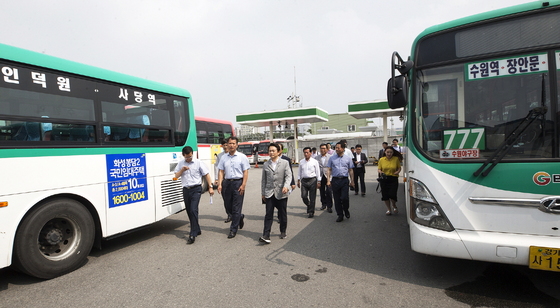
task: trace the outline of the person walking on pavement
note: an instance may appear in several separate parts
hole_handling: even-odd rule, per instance
[[[270,236],[274,213],[274,208],[277,209],[280,222],[280,239],[286,238],[287,220],[287,198],[289,193],[289,189],[292,178],[291,170],[287,161],[279,158],[280,150],[280,146],[276,143],[269,144],[269,153],[270,159],[262,166],[261,193],[263,202],[266,204],[266,212],[264,220],[264,224],[263,235],[259,238],[259,242],[269,244],[271,241]]]
[[[202,191],[202,178],[204,177],[208,183],[212,183],[211,180],[208,169],[205,164],[197,159],[193,158],[193,150],[191,146],[187,146],[182,149],[182,154],[185,159],[180,161],[174,169],[175,174],[175,178],[180,178],[183,189],[183,197],[187,214],[190,222],[190,231],[187,244],[193,244],[197,236],[201,234],[200,226],[198,221],[199,209],[199,203]],[[212,186],[208,188],[211,197],[214,193]]]
[[[332,148],[332,147],[331,143],[327,143],[327,153],[330,155],[334,155],[335,153],[335,152]]]
[[[218,190],[223,196],[226,209],[231,212],[232,216],[228,239],[234,238],[238,230],[244,228],[244,216],[242,213],[244,195],[248,177],[248,171],[250,168],[249,162],[246,155],[237,151],[238,145],[238,138],[233,136],[228,138],[228,154],[223,156],[220,160],[218,167],[219,169]]]
[[[301,188],[301,197],[304,203],[307,207],[308,218],[314,218],[317,187],[320,186],[320,169],[318,161],[310,157],[312,156],[311,147],[306,147],[302,150],[305,158],[300,161],[298,172],[298,179],[297,184],[298,188]]]
[[[319,156],[319,152],[318,154],[316,147],[312,147],[311,150],[312,153],[311,158],[315,158],[314,159],[318,157]]]
[[[295,190],[296,186],[295,179],[294,174],[293,176],[292,163],[291,158],[284,154],[283,149],[283,143],[277,143],[280,147],[280,152],[281,150],[280,157],[280,158],[286,160],[289,164],[290,170],[292,174],[290,185],[292,191]]]
[[[392,144],[392,148],[400,153],[402,153],[402,148],[398,143],[398,139],[393,139]]]
[[[349,186],[354,187],[353,164],[351,157],[344,154],[345,147],[345,143],[341,141],[336,144],[335,149],[336,155],[331,156],[328,163],[328,172],[327,177],[328,179],[327,186],[331,186],[333,194],[336,212],[338,217],[336,222],[342,222],[345,215],[348,220],[350,218],[349,205]],[[348,184],[349,180],[350,175],[350,184]]]
[[[221,146],[223,151],[217,155],[216,160],[214,166],[215,174],[215,178],[214,187],[217,188],[218,186],[219,170],[218,168],[219,162],[223,155],[227,153],[228,151],[227,146],[228,142],[229,141],[225,138],[221,140]],[[224,208],[227,216],[224,222],[225,223],[231,222],[231,213],[230,211],[229,213],[224,201],[224,204]],[[222,199],[224,200],[224,196],[222,194]]]
[[[320,144],[320,154],[317,158],[320,167],[321,179],[319,189],[320,194],[321,206],[320,210],[326,210],[330,213],[332,213],[332,206],[333,204],[331,187],[327,186],[327,178],[328,168],[327,164],[331,156],[328,152],[326,144]]]
[[[388,147],[388,143],[387,142],[383,142],[382,145],[382,149],[379,151],[378,156],[378,160],[379,160],[383,157],[385,156],[385,149]]]
[[[365,197],[365,193],[366,191],[364,179],[365,175],[365,166],[368,161],[367,157],[362,151],[362,147],[359,143],[355,147],[355,152],[353,156],[354,170],[354,180],[355,186],[355,195],[358,195],[361,187],[362,197]],[[358,181],[360,181],[360,185],[358,185]]]
[[[378,172],[380,180],[379,184],[381,188],[382,199],[387,207],[386,215],[396,214],[398,213],[398,209],[396,205],[397,199],[397,194],[399,182],[398,183],[399,174],[401,170],[401,156],[400,152],[396,151],[392,147],[388,147],[385,151],[386,156],[380,159],[378,165]]]
[[[344,144],[344,155],[348,156],[351,160],[353,156],[353,155],[351,150],[348,147],[348,143],[346,139],[342,139],[341,138],[340,143]],[[336,145],[335,147],[335,153],[336,151]]]
[[[352,151],[348,148],[348,143],[346,139],[341,139],[340,142],[345,145],[344,151],[344,155],[351,159],[352,161],[353,155]],[[349,189],[352,191],[354,191],[354,187],[350,186]],[[352,179],[353,181],[353,178]]]

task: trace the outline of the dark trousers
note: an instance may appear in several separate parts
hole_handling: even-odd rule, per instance
[[[280,232],[285,234],[287,227],[287,204],[288,198],[278,199],[274,196],[266,199],[266,212],[264,221],[264,225],[263,236],[268,237],[270,236],[272,226],[274,218],[274,209],[276,208],[278,211],[278,216],[280,223]]]
[[[228,210],[228,209],[225,202],[225,197],[223,193],[222,195],[222,199],[224,202],[223,201],[225,211],[229,219],[230,217],[231,219],[232,213],[231,215],[231,210]],[[222,182],[222,187],[224,187],[225,181],[224,179]]]
[[[341,178],[337,178],[333,177],[331,181],[331,185],[334,201],[336,212],[338,216],[342,216],[349,211],[349,181],[347,177]]]
[[[320,193],[320,198],[322,206],[323,207],[327,207],[325,208],[331,209],[333,204],[331,187],[330,187],[326,185],[327,181],[327,177],[323,175],[321,181],[321,185],[319,189]]]
[[[199,210],[199,203],[201,196],[202,191],[202,187],[198,186],[190,189],[183,187],[183,197],[186,209],[190,224],[190,236],[196,237],[201,230],[198,220]]]
[[[314,214],[315,210],[316,197],[317,189],[317,178],[302,178],[301,181],[301,197],[304,203],[307,207],[307,213],[311,213]]]
[[[354,187],[356,194],[358,194],[361,188],[362,193],[365,194],[366,190],[365,187],[365,183],[364,179],[365,175],[365,168],[363,167],[361,168],[354,168]],[[360,186],[358,186],[358,180],[360,180]]]
[[[223,194],[226,212],[231,213],[232,221],[231,220],[230,231],[237,233],[238,229],[240,220],[241,220],[244,195],[241,195],[238,190],[242,183],[242,180],[230,181],[226,179],[223,182],[222,188],[223,186],[222,194]]]

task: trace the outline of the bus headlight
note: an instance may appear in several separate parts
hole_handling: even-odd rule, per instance
[[[416,179],[410,178],[409,181],[410,185],[411,207],[412,209],[410,214],[413,221],[419,224],[433,228],[446,231],[453,231],[454,229],[450,222],[444,214],[436,200],[424,184]]]

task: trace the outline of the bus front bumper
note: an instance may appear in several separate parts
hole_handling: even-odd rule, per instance
[[[435,229],[419,225],[413,222],[409,222],[411,239],[411,247],[414,251],[430,255],[473,260],[500,263],[521,265],[528,266],[529,262],[529,246],[536,246],[556,248],[560,248],[560,237],[532,235],[479,231],[463,230],[457,230],[449,232]]]

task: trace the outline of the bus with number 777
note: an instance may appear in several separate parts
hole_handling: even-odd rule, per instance
[[[560,271],[560,33],[558,29],[560,18],[560,1],[536,1],[459,19],[426,29],[414,41],[409,58],[403,59],[396,51],[392,57],[392,76],[386,89],[390,108],[406,107],[405,146],[406,203],[412,250],[431,255],[521,265],[540,270]]]
[[[0,268],[12,265],[22,272],[39,278],[48,279],[73,271],[84,264],[92,247],[101,247],[101,241],[155,222],[184,209],[180,181],[173,181],[173,169],[182,158],[181,151],[186,144],[197,151],[197,144],[192,103],[190,93],[185,90],[21,49],[0,44],[0,173]]]

